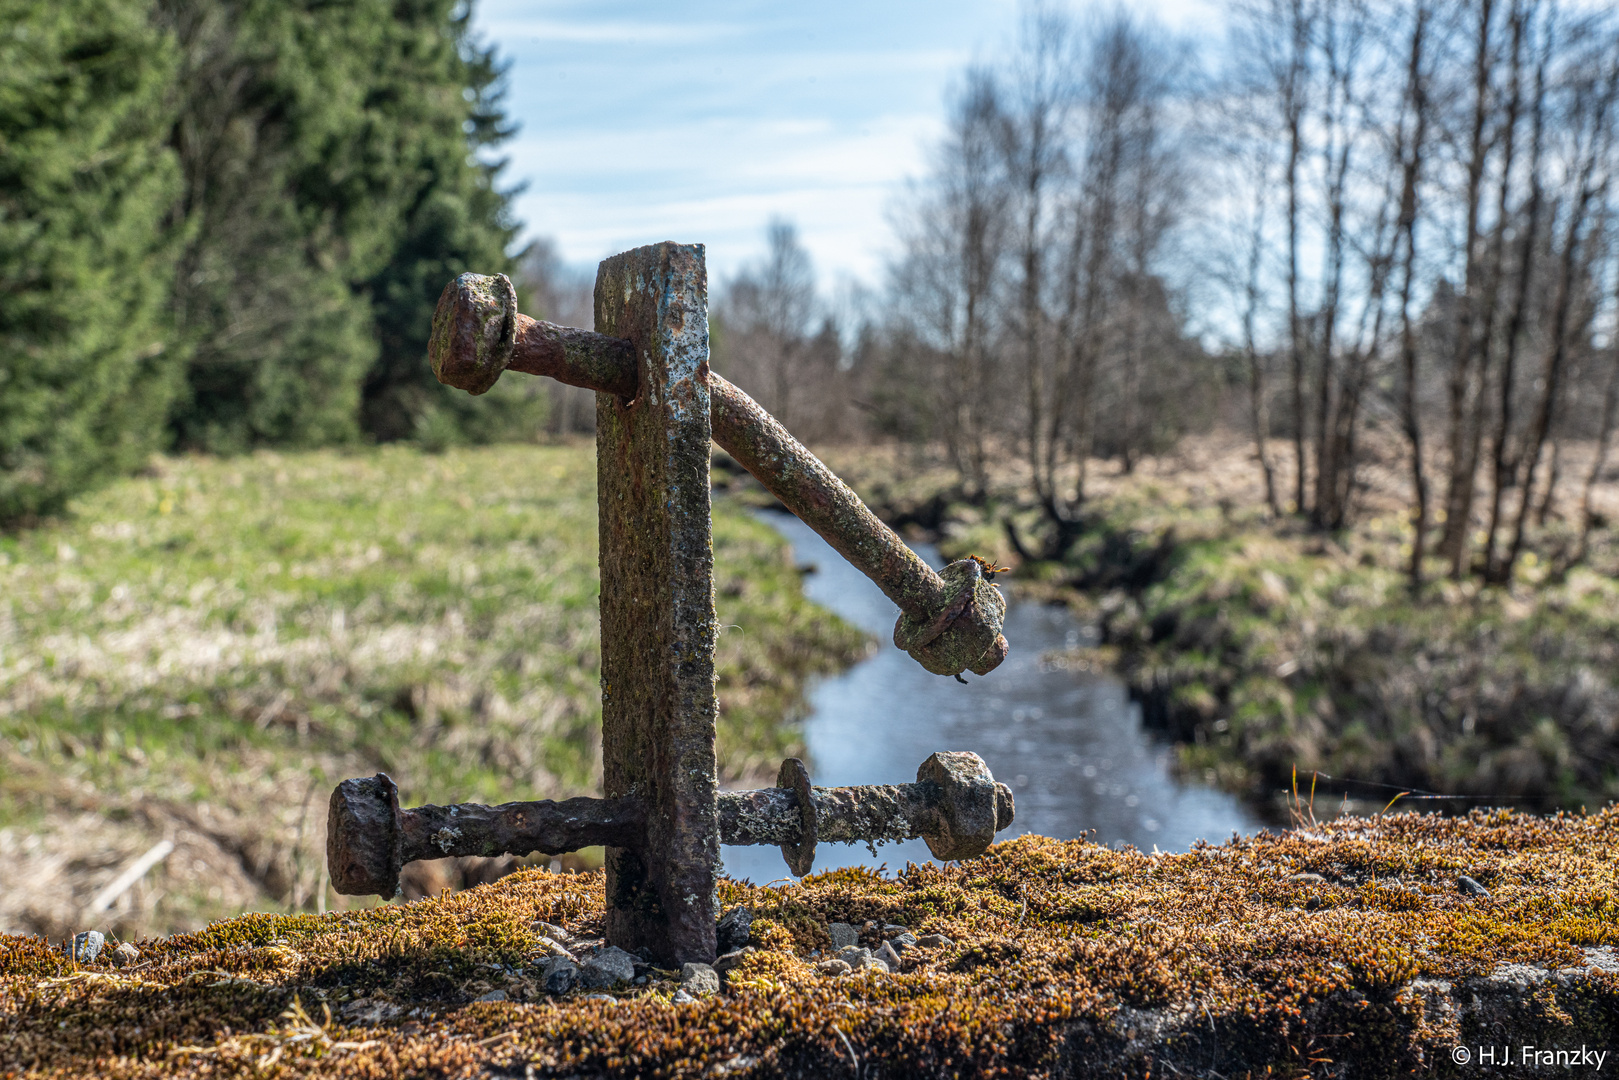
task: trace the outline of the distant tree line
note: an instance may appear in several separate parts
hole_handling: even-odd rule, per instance
[[[506,270],[515,226],[497,179],[500,167],[477,154],[511,134],[500,107],[501,71],[493,52],[470,38],[468,7],[453,0],[0,0],[0,522],[46,514],[98,479],[135,466],[156,448],[225,451],[378,439],[496,438],[519,431],[545,403],[518,390],[476,400],[437,387],[422,360],[432,307],[446,279],[465,269]]]
[[[1593,523],[1590,493],[1605,469],[1619,391],[1619,256],[1614,179],[1619,162],[1619,17],[1610,6],[1560,6],[1547,0],[1384,0],[1257,0],[1237,8],[1234,56],[1242,60],[1224,104],[1227,176],[1251,194],[1243,222],[1246,256],[1228,277],[1240,298],[1256,445],[1273,507],[1298,511],[1324,530],[1346,525],[1356,508],[1368,432],[1398,432],[1412,495],[1410,577],[1420,587],[1428,556],[1438,554],[1451,576],[1509,581],[1530,529],[1547,521],[1569,439],[1594,441],[1597,451],[1586,462],[1577,541],[1561,555],[1564,567],[1583,558]],[[1265,441],[1274,432],[1291,440],[1293,490],[1279,492]]]
[[[1607,473],[1619,407],[1619,18],[1610,5],[1559,6],[1548,0],[1233,0],[1223,70],[1200,76],[1194,54],[1149,24],[1122,13],[1084,24],[1050,6],[1026,8],[1021,39],[1003,61],[964,72],[929,172],[896,207],[898,251],[883,290],[837,305],[817,296],[813,272],[789,225],[771,226],[766,257],[727,283],[714,308],[715,364],[811,440],[883,436],[943,448],[968,499],[984,496],[994,461],[1017,460],[1046,516],[1037,556],[1059,556],[1084,520],[1088,460],[1111,457],[1124,469],[1218,419],[1248,427],[1270,510],[1326,532],[1345,528],[1364,507],[1370,464],[1404,479],[1412,527],[1408,569],[1414,588],[1432,573],[1510,581],[1530,534],[1559,514],[1572,525],[1550,549],[1561,569],[1583,560],[1598,519],[1590,494]],[[1579,505],[1555,505],[1572,479]]]

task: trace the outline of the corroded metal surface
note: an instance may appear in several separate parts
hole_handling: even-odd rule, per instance
[[[923,837],[936,857],[946,860],[973,857],[987,848],[997,832],[1011,825],[1016,809],[1011,789],[994,781],[986,764],[974,753],[934,753],[919,769],[916,784],[811,788],[815,819],[814,836],[822,842],[888,842]],[[803,835],[798,794],[785,784],[776,788],[719,793],[719,820],[723,843],[741,845],[777,844],[785,846],[799,842]]]
[[[829,469],[744,392],[716,374],[706,374],[713,439],[789,509],[874,582],[902,611],[893,640],[928,670],[940,675],[985,674],[1004,660],[1009,648],[1002,631],[1005,604],[971,560],[963,560],[936,574]],[[507,367],[628,399],[635,397],[639,384],[634,349],[616,327],[597,333],[539,322],[517,312],[515,293],[506,277],[463,274],[447,287],[435,312],[430,357],[439,380],[478,394],[487,390]]]
[[[639,369],[634,400],[603,392],[596,403],[600,555],[604,790],[609,798],[636,796],[647,806],[647,837],[642,847],[610,847],[607,855],[608,939],[625,950],[647,947],[666,964],[713,961],[716,941],[715,883],[720,852],[716,808],[714,649],[716,630],[712,581],[706,268],[702,246],[665,243],[618,255],[601,263],[595,290],[595,322],[605,334],[633,341]]]
[[[563,801],[516,802],[492,806],[468,804],[399,809],[396,786],[385,773],[373,777],[343,781],[334,792],[329,807],[327,852],[329,873],[335,890],[341,894],[394,896],[401,867],[415,860],[468,856],[559,854],[597,845],[640,846],[645,836],[645,814],[639,800],[575,798]]]
[[[784,759],[778,774],[777,788],[790,790],[793,794],[798,827],[791,839],[780,842],[780,848],[791,872],[799,878],[809,873],[813,865],[818,835],[817,815],[808,771],[803,761],[797,758]],[[738,841],[727,840],[722,816],[721,828],[722,842],[733,843]]]

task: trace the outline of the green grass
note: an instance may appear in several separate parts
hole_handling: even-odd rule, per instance
[[[238,854],[266,892],[288,906],[308,905],[317,888],[325,797],[337,779],[383,769],[395,776],[407,803],[558,797],[596,790],[600,773],[595,465],[588,447],[506,446],[429,455],[407,448],[161,460],[146,476],[121,482],[79,503],[68,521],[0,539],[0,823],[14,836],[82,811],[104,820],[187,821]],[[719,499],[715,512],[721,772],[728,779],[772,774],[781,757],[800,750],[796,728],[805,678],[844,666],[867,646],[859,632],[807,601],[775,532]]]

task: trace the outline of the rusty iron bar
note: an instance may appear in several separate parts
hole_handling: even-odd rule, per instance
[[[1010,649],[1001,631],[1006,603],[973,560],[961,560],[937,574],[862,502],[857,495],[748,395],[711,370],[707,376],[713,440],[759,480],[762,485],[874,583],[902,610],[893,641],[931,672],[958,676],[963,670],[985,675],[1004,659]],[[434,315],[429,359],[440,382],[478,394],[487,391],[508,367],[632,401],[640,391],[635,350],[628,339],[541,322],[517,312],[515,290],[504,275],[463,274],[446,286]]]
[[[375,777],[345,780],[331,796],[328,820],[328,859],[334,886],[340,894],[394,896],[401,867],[415,860],[470,856],[559,854],[595,844],[637,851],[647,844],[647,815],[642,800],[634,796],[509,803],[493,806],[466,804],[401,809],[393,780],[380,772]],[[717,794],[720,842],[733,845],[781,845],[796,877],[811,872],[817,842],[886,842],[922,837],[941,861],[981,855],[999,831],[1011,825],[1016,808],[1010,788],[994,780],[984,762],[975,753],[934,753],[920,768],[914,784],[811,788],[801,760],[788,758],[781,771],[786,782],[775,788]]]
[[[394,896],[401,867],[412,861],[474,855],[561,854],[589,846],[631,846],[643,843],[646,826],[644,805],[636,798],[600,799],[581,797],[561,801],[515,802],[492,806],[468,804],[400,809],[397,788],[387,774],[344,780],[330,798],[327,834],[328,867],[333,885],[339,894]]]

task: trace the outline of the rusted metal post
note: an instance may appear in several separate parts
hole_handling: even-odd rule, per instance
[[[778,844],[795,875],[810,871],[817,842],[925,838],[937,858],[958,859],[980,854],[1013,819],[1012,794],[974,753],[938,753],[924,763],[914,784],[814,789],[802,761],[785,761],[774,790],[717,793],[709,441],[716,439],[790,508],[882,587],[902,609],[894,640],[930,670],[943,674],[989,671],[1007,655],[1000,629],[1006,604],[972,559],[933,572],[833,474],[755,403],[708,368],[706,271],[702,246],[665,243],[616,255],[600,265],[595,292],[596,333],[539,323],[519,313],[509,279],[464,274],[446,288],[434,317],[429,357],[443,382],[482,394],[509,366],[596,390],[604,777],[605,799],[400,808],[394,782],[384,774],[342,782],[330,797],[327,856],[332,883],[340,893],[393,895],[402,865],[419,858],[566,851],[598,843],[606,846],[607,937],[621,949],[645,949],[667,964],[714,960],[719,843]]]
[[[797,516],[882,589],[901,609],[892,640],[932,673],[959,676],[964,670],[983,675],[1003,662],[1010,648],[1002,633],[1005,602],[973,560],[960,560],[936,574],[824,464],[742,391],[718,375],[708,373],[713,438]],[[507,368],[551,377],[563,382],[621,396],[634,395],[638,379],[631,343],[608,331],[593,333],[537,321],[516,311],[515,292],[506,277],[463,274],[445,288],[434,316],[430,361],[439,380],[475,394],[487,391]]]
[[[608,937],[626,950],[644,946],[674,962],[712,960],[716,945],[715,883],[720,856],[716,804],[714,645],[717,630],[713,597],[710,489],[707,286],[703,246],[665,243],[626,252],[601,263],[595,289],[595,321],[605,334],[631,341],[638,367],[635,397],[598,392],[597,429],[604,789],[607,798],[635,796],[646,804],[647,842],[638,848],[612,847],[607,851]]]

